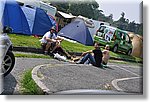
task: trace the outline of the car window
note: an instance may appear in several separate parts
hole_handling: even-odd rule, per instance
[[[129,42],[130,40],[129,36],[126,34],[126,41]]]
[[[125,35],[126,34],[122,33],[122,39],[125,40]]]
[[[97,36],[102,37],[105,31],[105,28],[107,27],[101,26],[96,33]]]
[[[123,32],[118,31],[118,33],[117,33],[119,37],[123,40],[126,40],[126,34]]]
[[[125,39],[126,35],[125,37],[126,34],[122,32],[120,32],[120,36],[122,40],[126,40]]]
[[[119,32],[117,33],[120,38],[122,37],[122,32],[117,31]]]
[[[104,36],[106,41],[111,41],[113,37],[115,30],[113,29],[105,29],[108,30],[103,32],[105,32],[105,36]]]
[[[99,28],[99,32],[104,33],[104,29],[107,27],[102,26]]]

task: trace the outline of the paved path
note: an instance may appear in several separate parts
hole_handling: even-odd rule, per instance
[[[95,89],[120,91],[132,93],[142,93],[142,74],[141,67],[139,66],[131,66],[119,64],[114,65],[112,64],[108,65],[111,67],[103,69],[92,66],[86,65],[66,64],[49,64],[47,65],[43,65],[35,68],[36,70],[36,74],[41,76],[35,78],[37,84],[40,83],[39,86],[43,86],[40,88],[43,89],[46,93],[50,94],[62,91],[70,90],[83,89]],[[35,73],[32,74],[35,75]]]
[[[56,63],[60,63],[59,61],[50,59],[46,59],[34,58],[16,58],[16,61],[15,66],[12,72],[10,73],[12,74],[10,74],[4,78],[4,88],[5,92],[4,90],[3,94],[19,94],[20,82],[21,77],[23,73],[27,70],[31,69],[36,66],[39,65],[43,64]]]
[[[22,75],[24,71],[34,68],[35,66],[49,64],[51,65],[48,67],[43,67],[40,71],[40,73],[44,75],[44,80],[41,80],[48,88],[52,90],[52,92],[61,91],[71,89],[83,88],[100,89],[105,89],[105,86],[107,83],[111,85],[113,80],[116,79],[124,78],[128,77],[132,78],[133,77],[138,77],[142,76],[141,74],[142,68],[139,66],[130,66],[119,64],[110,64],[111,68],[112,69],[107,69],[105,70],[97,68],[92,66],[81,65],[75,66],[77,65],[68,65],[67,63],[52,59],[23,58],[16,58],[16,63],[14,68],[12,72],[8,76],[4,78],[4,90],[3,94],[21,94],[19,93],[20,87],[20,80]],[[129,81],[125,80],[121,82],[122,81],[117,81],[117,87],[121,88],[123,90],[127,91],[131,89],[134,89],[131,91],[136,92],[141,92],[141,86],[143,85],[138,83],[141,82],[141,78],[136,78],[138,79],[133,79]],[[119,90],[112,86],[111,89],[114,90]],[[131,85],[136,84],[136,88]],[[131,87],[127,87],[130,85]]]

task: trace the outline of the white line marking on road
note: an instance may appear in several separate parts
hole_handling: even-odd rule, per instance
[[[123,91],[123,89],[122,89],[116,84],[120,81],[123,81],[128,80],[142,78],[140,77],[130,77],[132,78],[127,78],[115,79],[112,81],[112,85],[119,91]]]
[[[118,67],[118,68],[128,72],[136,76],[141,76],[139,75],[138,74],[131,71],[124,68],[120,68],[120,66],[112,65],[110,66],[114,66]]]
[[[119,68],[120,69],[121,69],[134,75],[138,77],[132,77],[126,78],[114,79],[112,82],[112,84],[114,87],[115,88],[119,91],[123,91],[123,89],[122,89],[116,84],[120,81],[122,81],[134,79],[142,78],[143,77],[131,71],[124,68],[120,68],[120,66],[112,65],[110,66],[115,66]]]

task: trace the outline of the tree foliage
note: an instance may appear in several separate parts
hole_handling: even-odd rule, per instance
[[[121,16],[118,21],[114,21],[113,24],[113,26],[117,27],[121,29],[136,33],[137,34],[143,35],[143,23],[139,24],[137,23],[134,22],[136,21],[131,21],[130,23],[129,19],[128,19],[124,17],[125,15],[124,11],[123,13],[122,11]]]
[[[119,28],[125,30],[133,32],[139,34],[143,35],[143,23],[139,24],[134,21],[131,21],[130,23],[129,19],[125,18],[125,12],[121,12],[121,17],[116,21],[113,20],[113,12],[108,16],[107,16],[103,14],[103,10],[99,10],[98,7],[99,9],[99,4],[94,0],[88,0],[88,3],[87,0],[63,0],[62,2],[58,2],[58,0],[43,0],[47,3],[50,3],[57,8],[57,10],[67,13],[71,13],[76,16],[81,15],[90,19],[93,19],[102,21],[110,23],[111,25]]]
[[[76,2],[69,1],[63,2],[57,2],[49,0],[49,2],[53,5],[57,7],[57,9],[66,13],[72,13],[74,15],[80,15],[90,18],[94,19],[98,19],[100,11],[99,9],[98,11],[99,5],[95,0],[88,0],[88,2],[79,0],[76,0]]]

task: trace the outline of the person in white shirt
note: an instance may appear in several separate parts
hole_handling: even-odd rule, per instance
[[[71,57],[60,45],[60,43],[64,40],[62,38],[58,37],[57,38],[55,27],[53,27],[50,29],[51,30],[46,33],[45,34],[42,38],[41,40],[40,40],[42,45],[45,45],[44,54],[48,54],[48,50],[51,49],[51,53],[55,53],[60,52],[66,55],[68,59],[69,58]]]
[[[43,36],[41,40],[40,40],[42,45],[46,45],[46,49],[45,47],[44,51],[45,49],[44,53],[47,54],[48,54],[48,51],[50,47],[53,52],[59,44],[60,46],[60,42],[64,40],[56,36],[58,35],[54,34],[56,33],[56,31],[54,27],[53,27],[49,30],[51,31],[46,32],[44,36]]]

